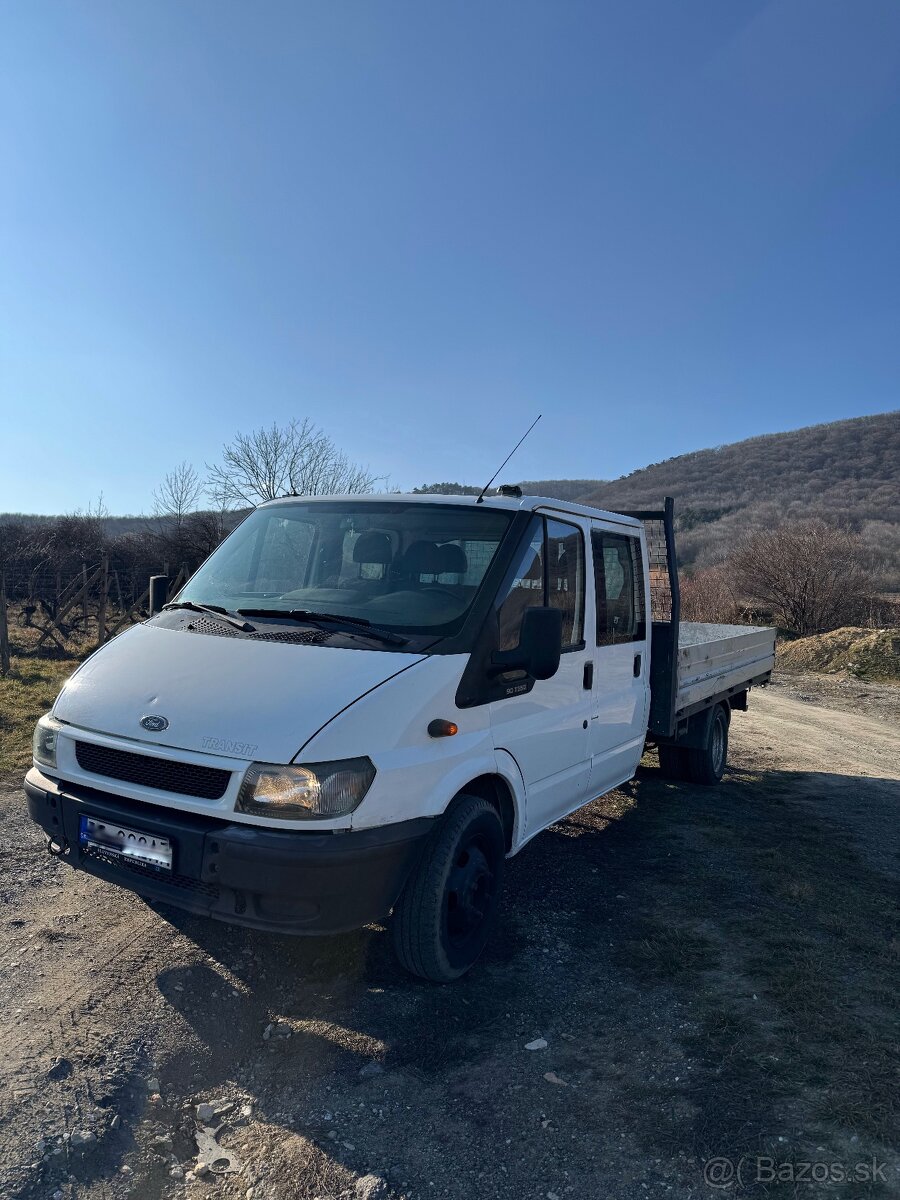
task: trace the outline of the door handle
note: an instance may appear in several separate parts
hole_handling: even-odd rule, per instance
[[[637,653],[634,657],[633,674],[635,678],[640,678],[642,665],[642,657],[641,653]]]
[[[583,688],[586,690],[592,690],[593,680],[594,665],[592,661],[584,663],[583,682]]]

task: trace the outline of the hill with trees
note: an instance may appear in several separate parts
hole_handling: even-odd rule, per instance
[[[582,502],[609,509],[653,507],[666,495],[675,496],[680,557],[685,565],[706,566],[720,561],[744,535],[790,520],[817,518],[858,531],[885,586],[900,590],[900,410],[758,437],[669,459],[608,482],[599,482],[579,495]]]

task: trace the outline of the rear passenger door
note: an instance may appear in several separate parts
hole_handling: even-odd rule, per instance
[[[591,530],[596,624],[590,741],[591,766],[590,789],[594,795],[601,795],[632,775],[643,753],[649,692],[648,634],[646,611],[646,580],[639,532],[626,532],[593,522]]]

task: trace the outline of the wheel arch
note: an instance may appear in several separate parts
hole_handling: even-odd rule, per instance
[[[517,840],[517,832],[519,828],[519,814],[515,796],[507,780],[498,773],[486,773],[475,777],[457,791],[456,795],[464,794],[475,795],[487,801],[496,809],[501,819],[507,853],[510,853]]]

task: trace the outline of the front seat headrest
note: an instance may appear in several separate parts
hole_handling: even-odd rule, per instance
[[[465,553],[458,544],[450,542],[442,544],[437,547],[441,565],[439,569],[440,574],[450,573],[465,574],[468,568],[468,561]]]
[[[442,571],[441,557],[436,543],[424,540],[419,540],[412,543],[404,553],[401,566],[402,571],[411,575],[432,574],[438,574]]]
[[[387,534],[373,531],[368,531],[360,534],[353,546],[353,562],[360,564],[372,564],[389,565],[393,556],[390,539]]]

